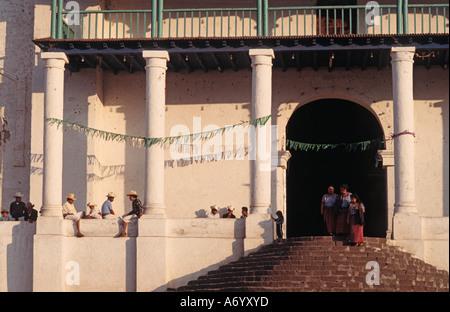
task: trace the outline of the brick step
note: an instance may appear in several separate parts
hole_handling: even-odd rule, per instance
[[[346,246],[343,242],[331,237],[306,237],[287,239],[280,244],[263,246],[257,251],[247,256],[220,267],[176,290],[179,291],[340,291],[366,291],[371,292],[386,291],[449,291],[449,277],[448,272],[436,268],[402,251],[397,247],[388,245],[386,239],[378,238],[365,238],[365,247]],[[367,285],[365,279],[371,269],[366,269],[367,261],[376,261],[380,267],[380,285]]]

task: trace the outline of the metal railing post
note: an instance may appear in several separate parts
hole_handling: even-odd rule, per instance
[[[268,36],[269,34],[269,15],[268,11],[269,5],[268,0],[263,0],[263,36]]]
[[[403,33],[402,28],[402,24],[403,4],[403,0],[397,0],[397,34],[401,34]]]
[[[263,32],[263,13],[262,0],[257,0],[257,36],[262,36]]]
[[[51,15],[51,38],[56,38],[56,31],[57,23],[56,25],[57,4],[57,0],[52,0]]]
[[[409,17],[408,10],[408,0],[403,0],[403,9],[402,13],[403,27],[403,34],[405,34],[409,33],[408,21]]]
[[[158,0],[158,37],[163,37],[163,14],[164,0]]]
[[[154,38],[157,36],[157,1],[159,0],[152,0],[152,13],[151,24],[152,22],[151,29],[151,37]]]
[[[64,8],[63,1],[64,0],[58,0],[58,4],[57,21],[57,39],[63,39],[63,25],[62,12]]]

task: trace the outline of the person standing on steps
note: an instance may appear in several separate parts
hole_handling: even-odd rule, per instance
[[[323,195],[321,203],[321,215],[323,215],[323,219],[325,227],[326,233],[329,235],[334,235],[335,231],[335,219],[334,208],[336,204],[337,198],[338,200],[338,195],[334,193],[334,187],[329,185],[328,189],[328,193]]]
[[[276,212],[277,218],[271,216],[274,221],[275,221],[276,225],[276,230],[277,238],[275,242],[275,243],[279,243],[282,241],[283,237],[283,232],[282,228],[284,220],[284,219],[283,215],[281,211],[278,211]]]
[[[364,205],[360,200],[359,196],[355,192],[351,196],[351,202],[349,206],[349,211],[347,221],[349,225],[349,242],[351,245],[362,246],[364,241],[363,235],[364,217],[365,209]]]
[[[340,187],[340,194],[336,202],[335,211],[335,219],[336,225],[335,234],[338,235],[348,236],[349,232],[349,227],[347,222],[349,207],[351,200],[351,193],[347,191],[349,188],[347,184],[342,184]]]

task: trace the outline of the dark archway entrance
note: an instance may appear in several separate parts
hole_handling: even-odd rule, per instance
[[[287,172],[287,237],[318,235],[323,235],[323,224],[320,212],[320,204],[322,195],[326,193],[328,185],[334,185],[337,193],[341,184],[345,183],[349,185],[350,191],[358,194],[366,207],[366,224],[364,230],[364,236],[385,237],[387,228],[386,171],[377,160],[377,148],[365,151],[346,151],[344,147],[338,147],[332,150],[310,151],[303,151],[290,149],[292,156],[289,162]],[[374,115],[362,106],[350,101],[338,99],[324,99],[312,102],[302,106],[294,112],[289,121],[286,129],[287,139],[293,141],[317,144],[330,143],[334,144],[360,142],[384,137],[382,129]]]

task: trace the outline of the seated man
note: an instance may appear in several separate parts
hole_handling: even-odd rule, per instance
[[[234,214],[233,213],[234,211],[234,207],[232,205],[228,205],[230,206],[227,206],[227,213],[226,213],[221,217],[224,218],[236,218]]]
[[[11,217],[16,221],[22,221],[24,216],[26,212],[26,204],[21,200],[23,196],[24,195],[19,192],[14,194],[14,198],[15,196],[15,201],[10,204],[10,209]]]
[[[107,199],[103,204],[101,210],[101,214],[103,219],[116,219],[119,217],[117,216],[116,216],[114,211],[112,207],[112,202],[114,201],[115,195],[114,193],[110,192],[107,195]]]
[[[84,237],[80,230],[80,219],[85,215],[84,211],[78,212],[76,210],[73,204],[76,199],[75,195],[71,193],[67,196],[66,195],[67,200],[62,207],[63,218],[76,221],[77,231],[77,237]]]
[[[102,217],[100,211],[95,207],[98,205],[94,204],[96,203],[90,202],[86,205],[89,207],[89,211],[85,217],[83,218],[90,219],[102,219]]]
[[[29,222],[30,223],[34,223],[32,222],[37,221],[38,215],[38,211],[32,208],[35,206],[30,202],[29,201],[26,205],[26,207],[27,211],[24,216],[24,220]]]
[[[214,206],[210,206],[211,212],[210,212],[207,214],[207,218],[220,218],[220,215],[218,213],[218,206],[216,205],[212,205]]]
[[[2,209],[1,214],[3,215],[0,217],[0,221],[11,221],[11,219],[9,215],[8,216],[8,211],[6,209]]]

